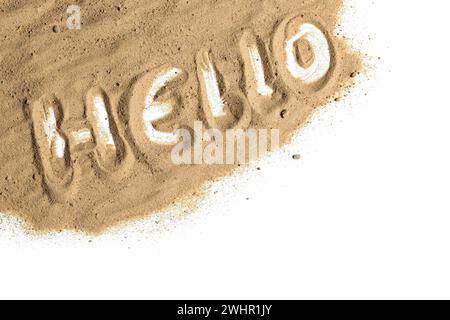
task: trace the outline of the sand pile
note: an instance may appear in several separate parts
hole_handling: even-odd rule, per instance
[[[230,173],[239,164],[175,164],[171,156],[174,146],[182,139],[173,133],[177,128],[193,133],[195,120],[220,132],[229,129],[279,129],[280,142],[285,144],[319,106],[323,106],[351,83],[353,74],[360,70],[360,60],[335,33],[342,0],[153,0],[116,0],[78,1],[81,25],[71,29],[67,22],[76,24],[76,11],[67,12],[73,0],[3,0],[0,4],[0,142],[0,211],[21,217],[37,231],[73,229],[89,232],[99,232],[116,223],[152,213],[169,206],[179,199],[191,196],[207,181]],[[188,149],[192,141],[182,141]]]

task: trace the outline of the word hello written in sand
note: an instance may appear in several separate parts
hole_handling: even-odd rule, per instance
[[[107,174],[113,174],[135,160],[127,150],[127,144],[144,154],[149,153],[154,145],[173,146],[172,156],[173,164],[189,164],[191,149],[197,150],[191,146],[191,131],[182,129],[169,132],[156,130],[154,123],[171,115],[177,103],[181,102],[175,93],[176,89],[186,83],[187,73],[178,67],[164,66],[146,73],[134,85],[128,107],[129,111],[128,128],[132,136],[128,141],[119,133],[118,126],[114,121],[113,110],[107,95],[101,88],[93,88],[87,94],[85,108],[86,121],[90,126],[68,133],[62,131],[61,126],[63,115],[62,105],[56,97],[44,97],[32,104],[31,116],[33,121],[34,141],[39,152],[39,167],[43,174],[46,188],[56,201],[61,187],[70,187],[76,173],[71,153],[83,146],[92,148],[95,159],[100,169]],[[252,111],[261,113],[279,103],[276,96],[277,82],[269,80],[270,64],[266,62],[256,36],[250,31],[246,31],[242,37],[240,44],[245,69],[246,87],[245,94],[238,92],[226,93],[220,83],[214,62],[208,50],[201,50],[196,57],[197,75],[201,90],[201,101],[207,125],[212,128],[204,134],[213,145],[217,145],[217,137],[222,130],[236,130],[242,134],[249,126],[252,120]],[[299,82],[308,89],[317,90],[325,83],[332,64],[329,41],[322,30],[314,24],[302,22],[300,18],[285,19],[273,40],[274,49],[272,53],[275,59],[281,63],[276,71],[291,90],[295,90]],[[313,58],[306,62],[302,57],[300,42],[305,43]],[[199,159],[197,151],[195,164],[210,163],[217,164],[221,161],[202,161],[202,151]],[[258,141],[259,149],[267,149],[267,135]],[[271,130],[272,146],[278,146],[276,131]],[[226,164],[235,163],[232,157],[227,156]],[[167,97],[167,92],[172,93],[172,99],[163,100],[162,96]],[[230,149],[235,149],[233,144]]]

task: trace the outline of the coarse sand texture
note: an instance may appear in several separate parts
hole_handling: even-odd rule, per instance
[[[206,182],[228,175],[238,167],[238,163],[219,164],[201,163],[184,164],[174,163],[172,156],[174,147],[181,142],[190,149],[196,141],[183,141],[176,131],[195,132],[194,123],[200,121],[206,130],[213,129],[224,132],[230,129],[279,129],[279,143],[286,144],[318,108],[325,105],[352,84],[354,74],[361,70],[361,58],[335,33],[343,3],[337,0],[77,0],[81,25],[71,28],[69,21],[77,11],[69,12],[74,0],[0,0],[0,11],[0,212],[19,217],[34,231],[44,232],[70,229],[90,233],[99,233],[120,222],[145,216],[167,208],[177,201],[194,197]]]

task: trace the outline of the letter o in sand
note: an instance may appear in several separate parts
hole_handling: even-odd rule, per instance
[[[314,91],[318,90],[325,85],[333,66],[333,54],[331,45],[328,37],[315,23],[307,22],[301,17],[292,17],[283,21],[278,28],[275,34],[273,44],[273,53],[276,61],[278,72],[287,86],[295,92],[302,90],[310,90]]]

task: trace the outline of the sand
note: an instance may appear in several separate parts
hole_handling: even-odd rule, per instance
[[[73,1],[57,0],[3,0],[0,4],[0,142],[0,212],[20,217],[33,231],[44,232],[70,229],[90,233],[99,233],[118,223],[146,216],[164,209],[183,199],[192,199],[206,183],[231,173],[239,165],[211,165],[207,164],[175,165],[170,157],[174,142],[173,130],[183,128],[192,132],[194,121],[202,121],[206,128],[216,128],[222,131],[232,128],[279,128],[281,144],[286,144],[316,110],[334,99],[354,82],[354,77],[361,69],[361,60],[335,32],[342,6],[342,0],[182,0],[117,0],[77,1],[81,11],[81,29],[68,29],[66,22],[69,16],[66,11]],[[217,79],[217,93],[204,78],[209,76]],[[299,67],[296,74],[288,68],[290,57]],[[290,43],[300,29],[305,35]],[[315,51],[314,45],[318,48],[328,47],[328,57],[325,50]],[[292,58],[285,50],[292,44]],[[252,61],[252,54],[259,54],[258,59]],[[257,70],[264,70],[264,76],[259,76]],[[306,72],[313,67],[315,74]],[[152,121],[143,121],[143,115]]]

